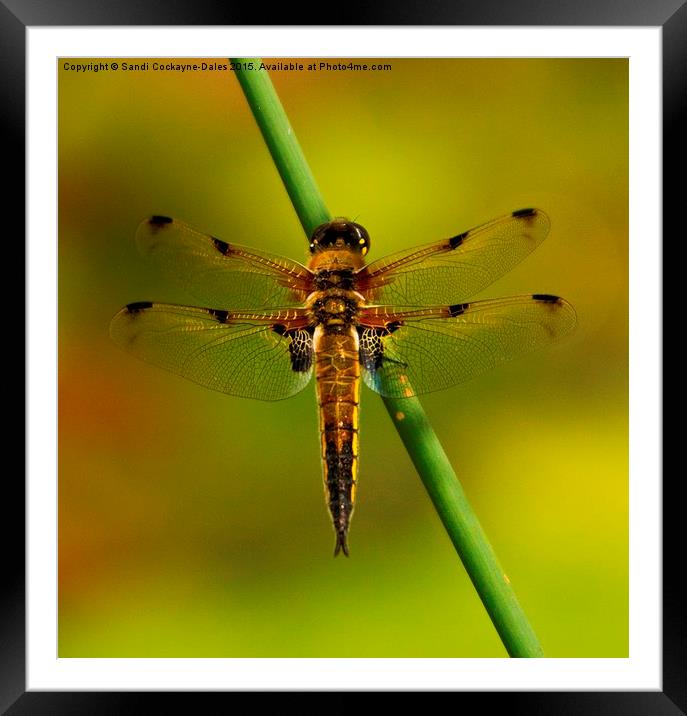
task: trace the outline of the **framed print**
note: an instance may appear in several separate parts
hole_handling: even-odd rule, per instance
[[[201,7],[168,16],[144,5],[130,17],[56,12],[5,3],[9,77],[4,86],[12,136],[21,137],[21,110],[26,101],[27,233],[27,572],[20,559],[5,610],[9,713],[136,708],[139,691],[263,691],[461,691],[485,698],[513,697],[523,711],[542,701],[569,712],[671,713],[686,706],[679,677],[683,633],[671,607],[670,574],[665,574],[661,615],[661,520],[660,451],[660,81],[663,62],[663,130],[667,142],[685,83],[680,67],[685,10],[672,5],[638,18],[628,9],[565,9],[560,17],[539,17],[519,3],[520,19],[461,9],[453,17],[381,18],[368,9],[368,27],[247,26],[248,18],[213,17]],[[286,115],[285,150],[269,133],[281,116],[245,77],[261,56]],[[471,503],[458,518],[452,512],[465,498],[426,477],[444,452]],[[433,428],[404,404],[420,392]],[[340,395],[348,368],[369,388]],[[319,185],[321,213],[298,191]],[[442,293],[442,281],[468,285],[455,299]],[[354,272],[339,268],[343,249],[357,256]],[[441,255],[418,266],[412,246]],[[422,428],[426,457],[408,447]],[[355,350],[338,346],[347,330]],[[25,159],[14,141],[18,175]]]

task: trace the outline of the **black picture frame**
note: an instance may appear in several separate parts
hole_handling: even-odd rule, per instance
[[[663,223],[667,227],[675,226],[675,238],[682,238],[675,216],[682,203],[677,194],[681,182],[667,179],[683,175],[684,142],[682,138],[687,121],[687,0],[654,0],[648,4],[630,0],[580,0],[564,3],[544,3],[533,0],[426,0],[422,4],[406,0],[392,4],[353,1],[332,4],[326,16],[317,16],[317,24],[357,25],[652,26],[663,28],[663,131],[665,151],[663,161]],[[148,0],[125,0],[94,3],[83,0],[0,0],[0,52],[2,77],[0,107],[3,116],[5,175],[10,179],[3,190],[6,217],[13,226],[15,236],[25,235],[25,214],[17,209],[25,198],[25,58],[27,26],[140,25],[262,25],[263,7],[196,0],[165,3]],[[210,708],[208,699],[235,699],[237,694],[191,692],[187,693],[26,692],[25,552],[17,535],[24,534],[25,489],[17,470],[10,468],[4,474],[3,565],[2,601],[0,607],[0,714],[104,714],[146,712],[173,697],[174,706],[197,713]],[[687,714],[687,623],[680,584],[682,570],[667,567],[680,564],[677,510],[682,509],[676,472],[664,481],[663,666],[663,691],[648,692],[501,692],[452,694],[461,700],[479,698],[481,706],[502,707],[518,713],[575,714]],[[271,8],[271,25],[313,24],[313,17],[286,3]],[[287,708],[297,694],[281,694],[280,708]],[[14,430],[21,430],[25,422],[11,415]],[[19,249],[14,260],[24,266],[24,253]],[[8,295],[21,295],[19,291],[7,286]]]

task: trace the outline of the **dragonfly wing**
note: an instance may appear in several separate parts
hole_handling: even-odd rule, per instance
[[[311,287],[312,274],[306,267],[292,260],[223,241],[197,231],[181,221],[161,216],[154,216],[140,223],[136,236],[138,247],[143,254],[157,263],[166,275],[187,291],[190,296],[206,305],[233,306],[244,309],[302,305]]]
[[[537,294],[415,310],[399,311],[394,307],[375,307],[364,309],[361,316],[360,347],[364,381],[373,390],[385,396],[396,398],[410,397],[447,388],[479,375],[506,361],[549,344],[571,331],[576,323],[576,315],[572,305],[559,297]]]
[[[111,336],[120,346],[142,359],[211,389],[232,395],[270,401],[290,397],[303,389],[310,379],[312,371],[312,339],[305,313],[297,310],[250,314],[174,305],[143,302],[128,305],[115,315],[110,326]]]
[[[370,303],[410,306],[439,305],[464,301],[488,286],[517,265],[544,240],[551,225],[546,214],[539,209],[522,209],[448,239],[417,247],[387,256],[364,267],[357,275],[357,287]]]

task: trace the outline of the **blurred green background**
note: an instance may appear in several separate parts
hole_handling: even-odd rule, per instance
[[[59,653],[60,657],[498,657],[506,654],[427,497],[378,396],[362,389],[360,486],[351,534],[351,559],[332,559],[333,533],[323,497],[314,388],[282,403],[262,403],[214,393],[126,355],[108,337],[108,323],[119,307],[137,300],[193,303],[138,256],[133,236],[139,221],[153,213],[172,215],[223,239],[306,260],[306,240],[232,72],[73,72],[59,62]],[[479,297],[535,292],[562,295],[575,305],[579,323],[576,333],[547,351],[533,354],[462,386],[428,396],[422,401],[546,651],[550,657],[627,657],[628,651],[628,64],[623,59],[394,60],[389,72],[274,72],[272,78],[331,211],[363,223],[372,237],[371,258],[457,233],[519,207],[540,206],[553,220],[549,238],[533,255]]]

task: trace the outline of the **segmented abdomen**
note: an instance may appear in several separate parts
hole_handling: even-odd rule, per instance
[[[360,376],[358,333],[354,326],[337,326],[336,328],[320,325],[315,328],[314,340],[315,365],[320,422],[324,481],[328,504],[336,535],[335,555],[341,551],[348,556],[347,534],[355,499],[358,461],[358,444]]]

